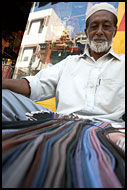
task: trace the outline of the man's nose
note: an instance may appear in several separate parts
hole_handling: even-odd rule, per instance
[[[103,33],[103,29],[102,25],[99,25],[97,31],[97,33],[95,34],[102,35]]]

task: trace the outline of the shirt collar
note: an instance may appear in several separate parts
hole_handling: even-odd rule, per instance
[[[107,55],[111,54],[111,55],[119,60],[121,60],[121,57],[113,51],[112,47],[107,54]],[[87,47],[83,54],[82,53],[79,57],[81,58],[85,56],[86,54],[89,58],[90,56],[88,49]]]
[[[118,53],[117,55],[113,50],[112,47],[108,53],[112,55],[116,58],[120,60],[121,60],[121,58]]]

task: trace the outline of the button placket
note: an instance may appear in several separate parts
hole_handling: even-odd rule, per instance
[[[89,79],[88,80],[87,91],[86,95],[87,99],[86,103],[87,101],[87,106],[91,107],[91,109],[94,105],[95,93],[96,91],[98,78],[99,72],[98,68],[93,66],[91,71],[90,72]]]

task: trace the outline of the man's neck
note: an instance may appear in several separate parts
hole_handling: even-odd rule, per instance
[[[94,52],[94,51],[89,48],[89,52],[90,56],[94,58],[96,61],[101,57],[107,53],[110,49],[107,50],[107,51],[99,53]]]

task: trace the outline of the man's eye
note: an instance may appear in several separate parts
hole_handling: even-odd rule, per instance
[[[96,26],[98,25],[93,25],[89,27],[93,29],[98,27]]]
[[[106,28],[110,28],[112,26],[110,25],[105,25],[102,27]]]

